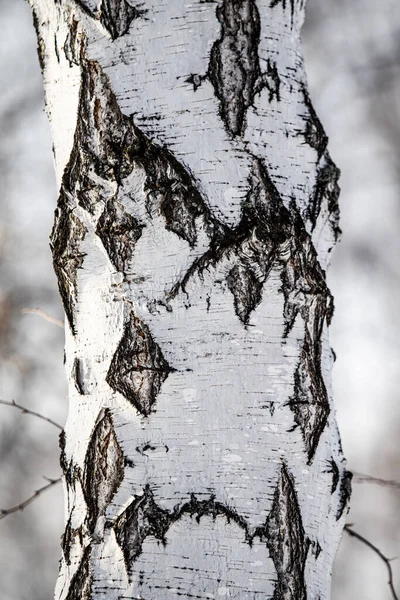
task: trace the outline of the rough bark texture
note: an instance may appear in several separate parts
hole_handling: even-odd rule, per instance
[[[305,3],[301,0],[145,0],[32,0],[45,85],[47,109],[53,131],[56,168],[60,191],[51,240],[54,265],[66,314],[66,366],[70,384],[70,414],[59,443],[66,490],[66,525],[56,598],[74,600],[213,598],[296,600],[329,599],[330,575],[350,496],[351,474],[346,471],[332,407],[330,374],[333,360],[327,332],[334,306],[324,273],[338,233],[338,171],[327,152],[327,137],[308,96],[299,37]]]

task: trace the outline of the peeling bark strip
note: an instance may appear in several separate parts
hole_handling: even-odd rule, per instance
[[[273,600],[307,600],[307,595],[304,572],[310,542],[306,537],[304,530],[293,477],[289,473],[283,464],[279,482],[275,492],[271,513],[268,518],[266,531],[267,545],[276,568],[278,578]]]
[[[174,370],[169,366],[157,344],[153,340],[149,328],[132,313],[130,318],[125,326],[123,335],[109,369],[106,380],[110,387],[124,396],[144,417],[149,415],[155,402],[162,385],[170,373]]]
[[[115,435],[113,423],[110,412],[106,411],[104,416],[97,425],[91,437],[86,455],[82,486],[87,507],[87,524],[89,531],[94,531],[97,519],[104,514],[113,497],[124,477],[124,458]]]
[[[147,600],[230,597],[245,600],[328,600],[330,574],[348,503],[351,476],[345,468],[331,403],[329,368],[331,354],[326,333],[334,306],[326,281],[325,266],[339,231],[337,223],[338,172],[327,151],[327,138],[304,86],[299,27],[303,16],[304,0],[199,0],[195,2],[122,0],[66,0],[54,2],[34,2],[48,111],[53,124],[55,155],[60,189],[51,242],[60,291],[70,328],[66,328],[66,359],[70,396],[68,423],[60,438],[62,468],[68,493],[67,517],[56,597],[60,600],[114,600],[143,597]]]

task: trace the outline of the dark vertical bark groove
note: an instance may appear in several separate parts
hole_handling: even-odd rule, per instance
[[[117,441],[110,412],[106,410],[103,417],[96,426],[90,440],[86,456],[82,482],[82,487],[87,507],[87,517],[86,521],[89,531],[93,532],[98,518],[103,515],[124,478],[124,460],[122,451]]]
[[[281,470],[280,478],[275,493],[271,512],[268,518],[266,527],[267,545],[277,571],[278,578],[273,598],[275,600],[307,600],[307,595],[304,574],[305,565],[310,543],[305,534],[293,478],[284,464]]]

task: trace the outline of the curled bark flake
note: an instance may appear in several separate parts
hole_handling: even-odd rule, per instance
[[[221,37],[215,42],[211,52],[208,76],[214,87],[216,95],[220,101],[220,113],[227,129],[234,136],[239,135],[243,130],[246,111],[253,101],[256,88],[256,82],[260,75],[258,48],[260,37],[260,17],[255,0],[223,0],[223,4],[217,8],[216,13],[221,25]]]
[[[132,313],[125,326],[122,338],[112,360],[106,379],[111,388],[120,393],[144,416],[148,416],[151,411],[163,383],[174,369],[170,367],[163,355],[161,350],[152,337],[149,328]]]
[[[278,577],[273,598],[275,600],[306,600],[307,596],[304,572],[308,551],[310,543],[305,534],[293,478],[284,464],[281,470],[280,479],[276,488],[271,511],[267,519],[266,530],[266,543],[277,572]]]
[[[91,596],[92,583],[93,577],[90,568],[91,549],[89,545],[84,551],[82,558],[76,571],[71,580],[66,600],[90,600]]]
[[[118,272],[125,273],[132,257],[135,246],[142,234],[143,227],[133,216],[126,212],[123,206],[116,201],[108,201],[102,214],[99,219],[95,233],[99,236],[111,262]]]
[[[86,228],[70,209],[63,193],[61,192],[57,208],[55,212],[55,220],[52,232],[50,238],[50,245],[52,252],[54,269],[57,276],[59,290],[67,318],[72,332],[76,334],[74,324],[76,303],[78,290],[77,285],[77,271],[82,266],[85,254],[81,252],[80,248],[81,244],[84,239],[87,232]]]
[[[89,443],[85,459],[85,466],[83,476],[83,490],[87,508],[87,523],[89,531],[94,531],[98,517],[104,515],[106,509],[122,481],[124,474],[124,457],[116,438],[111,413],[107,409],[104,416],[95,427]]]
[[[339,492],[340,497],[339,506],[336,517],[338,521],[346,511],[346,515],[349,509],[349,503],[352,491],[352,483],[353,473],[345,470],[342,475],[340,483]]]

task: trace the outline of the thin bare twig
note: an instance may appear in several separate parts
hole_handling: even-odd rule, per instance
[[[360,534],[352,529],[352,524],[348,524],[343,528],[350,536],[355,538],[359,540],[376,553],[385,564],[387,568],[389,578],[388,583],[392,596],[394,600],[400,600],[396,592],[394,587],[393,576],[393,572],[390,562],[394,559],[390,559],[383,554],[377,547],[364,537]]]
[[[0,520],[4,519],[7,516],[14,513],[19,511],[23,511],[24,508],[30,504],[38,497],[53,486],[61,482],[61,478],[55,479],[51,479],[46,477],[44,478],[49,482],[44,486],[35,491],[29,498],[22,502],[18,504],[7,509],[0,509]]]
[[[388,480],[380,478],[375,477],[354,471],[353,476],[354,476],[353,480],[357,483],[369,483],[387,487],[392,487],[400,489],[400,482],[393,480]]]
[[[32,314],[40,316],[49,322],[54,324],[58,326],[59,327],[64,328],[64,322],[54,317],[42,309],[38,308],[33,308],[25,307],[21,309],[21,312],[25,314]]]
[[[34,416],[51,424],[61,430],[63,430],[63,428],[57,423],[51,419],[47,417],[18,404],[13,400],[11,402],[4,400],[0,399],[0,403],[1,405],[10,406],[20,410],[23,414],[28,414]]]

